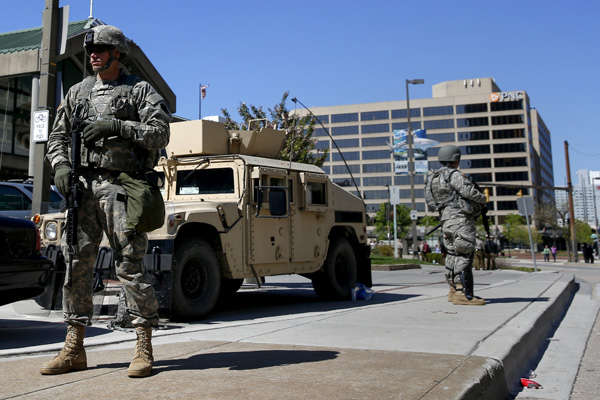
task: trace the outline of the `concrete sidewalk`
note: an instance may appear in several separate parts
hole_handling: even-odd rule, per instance
[[[425,267],[416,270],[374,271],[375,295],[372,300],[340,303],[325,303],[314,300],[310,284],[297,277],[286,277],[260,290],[243,290],[236,295],[237,307],[219,309],[211,319],[191,324],[170,324],[155,332],[155,368],[151,377],[131,380],[125,374],[133,353],[134,333],[110,331],[101,322],[87,329],[85,343],[88,354],[88,370],[56,376],[43,376],[38,373],[41,363],[52,358],[62,345],[66,328],[55,315],[44,319],[10,319],[0,311],[0,374],[4,383],[0,386],[0,399],[19,398],[43,399],[54,398],[117,398],[288,399],[312,398],[333,399],[503,399],[520,392],[519,378],[525,375],[547,344],[547,339],[571,302],[576,287],[573,275],[544,272],[530,274],[511,270],[475,271],[476,293],[487,300],[486,307],[455,306],[447,301],[448,288],[441,267]]]

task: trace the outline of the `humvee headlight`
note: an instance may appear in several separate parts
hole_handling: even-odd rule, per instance
[[[44,234],[45,238],[49,240],[53,240],[57,239],[57,234],[58,230],[56,222],[49,222],[45,225],[44,230]]]

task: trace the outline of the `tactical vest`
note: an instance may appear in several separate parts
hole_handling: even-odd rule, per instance
[[[442,173],[448,169],[440,168],[432,173],[428,178],[425,188],[425,199],[428,206],[430,210],[435,211],[439,211],[441,215],[441,211],[449,204],[454,202],[454,203],[458,204],[458,198],[459,196],[457,192],[450,182],[451,177],[453,173],[457,172],[456,168],[446,175]],[[451,193],[444,198],[436,199],[432,191],[431,185],[433,181],[438,178],[443,179],[446,184],[453,189]]]
[[[92,96],[92,92],[97,81],[95,76],[88,76],[82,82],[76,97],[76,105],[81,103],[84,115],[80,116],[88,123],[103,120],[117,119],[125,121],[141,121],[131,95],[135,84],[141,81],[137,76],[121,74],[118,79],[116,84],[106,84]],[[96,143],[81,147],[81,166],[128,172],[152,169],[157,159],[156,155],[152,154],[147,150],[120,136],[103,138]]]
[[[465,214],[476,218],[481,214],[482,210],[481,205],[467,199],[463,198],[452,184],[451,179],[452,175],[459,170],[446,168],[441,168],[435,171],[434,171],[427,181],[425,189],[425,199],[428,206],[432,211],[438,211],[442,215],[444,208],[450,205]],[[432,184],[435,179],[442,179],[449,188],[452,189],[444,198],[436,198],[433,193]]]

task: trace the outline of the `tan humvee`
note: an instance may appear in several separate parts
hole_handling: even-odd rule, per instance
[[[243,280],[252,278],[259,283],[269,275],[300,274],[311,279],[317,296],[326,299],[349,299],[357,281],[371,287],[371,271],[366,231],[366,215],[363,201],[332,182],[322,169],[313,165],[279,160],[278,155],[285,139],[285,131],[264,128],[259,131],[234,131],[225,129],[223,124],[205,120],[171,123],[171,140],[156,169],[164,178],[163,191],[167,216],[163,227],[148,234],[149,244],[145,264],[157,277],[155,286],[163,314],[168,313],[172,319],[197,319],[209,313],[220,297],[233,293],[241,287]],[[42,235],[51,221],[48,214],[40,224]],[[43,237],[46,245],[54,243],[47,237]]]

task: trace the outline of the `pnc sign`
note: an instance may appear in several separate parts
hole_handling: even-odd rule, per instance
[[[490,101],[493,102],[498,102],[511,101],[520,100],[524,99],[524,95],[525,96],[523,91],[516,91],[512,92],[505,92],[495,93],[495,92],[490,94]]]

